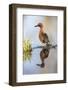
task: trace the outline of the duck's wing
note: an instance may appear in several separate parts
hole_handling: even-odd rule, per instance
[[[49,42],[49,38],[47,34],[45,32],[43,35],[43,38],[45,38],[45,42],[48,43]]]
[[[48,35],[45,33],[43,33],[44,38],[47,38],[48,40]]]
[[[49,41],[48,35],[45,33],[40,33],[39,36],[40,41],[43,43],[48,43]]]

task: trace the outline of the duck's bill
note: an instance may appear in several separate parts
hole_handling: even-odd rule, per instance
[[[36,27],[38,27],[38,25],[33,26]]]

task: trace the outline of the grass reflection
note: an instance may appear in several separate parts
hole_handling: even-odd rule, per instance
[[[23,52],[23,56],[24,60],[25,61],[29,60],[30,62],[31,56],[32,55],[30,51],[26,51],[28,52]]]

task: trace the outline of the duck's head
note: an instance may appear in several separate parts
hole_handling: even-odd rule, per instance
[[[35,64],[38,66],[42,68],[46,67],[45,66],[45,64],[43,63],[41,64]]]
[[[43,24],[41,23],[37,23],[39,24],[35,25],[35,27],[38,27],[42,28],[43,26]]]

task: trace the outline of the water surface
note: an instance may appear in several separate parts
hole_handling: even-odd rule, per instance
[[[37,74],[42,74],[53,73],[57,73],[57,49],[44,50],[41,48],[36,49],[32,50],[32,51],[29,55],[29,59],[27,56],[27,60],[24,60],[23,63],[24,64],[23,67],[23,73],[24,75]],[[25,59],[25,58],[24,57],[24,59]],[[43,59],[42,60],[42,58],[43,58]]]

